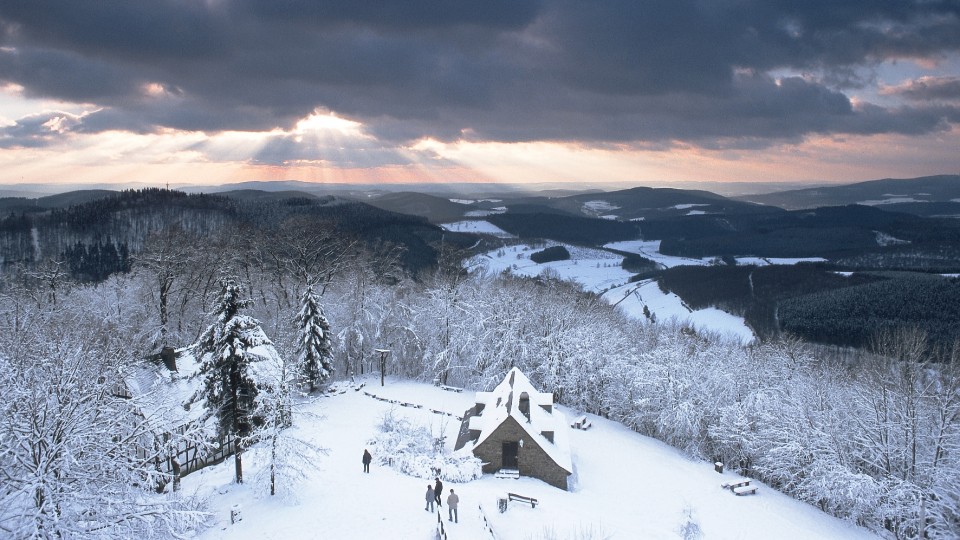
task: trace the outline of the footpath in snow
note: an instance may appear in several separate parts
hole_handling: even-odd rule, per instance
[[[736,475],[715,473],[712,464],[691,460],[673,448],[633,432],[616,423],[588,415],[594,426],[589,431],[571,430],[570,437],[575,472],[570,479],[570,491],[562,491],[535,479],[495,479],[491,475],[463,484],[445,482],[444,499],[452,487],[461,498],[459,524],[446,524],[450,540],[492,540],[484,525],[483,511],[498,540],[526,540],[548,538],[605,538],[631,540],[643,538],[677,538],[686,515],[692,515],[707,539],[777,538],[782,539],[858,539],[877,538],[869,532],[829,516],[760,484],[758,494],[739,497],[719,485]],[[254,447],[244,455],[246,484],[232,484],[233,460],[190,475],[183,480],[183,489],[208,496],[217,524],[199,536],[206,539],[435,539],[437,514],[424,511],[424,493],[431,478],[413,478],[374,463],[369,474],[362,473],[361,456],[383,415],[391,410],[444,434],[452,448],[460,423],[450,416],[433,414],[429,408],[460,415],[473,403],[473,392],[453,393],[425,384],[390,380],[381,388],[378,379],[369,379],[364,389],[320,398],[308,408],[319,417],[297,416],[299,436],[329,450],[327,455],[317,458],[316,467],[300,485],[295,503],[264,494],[253,479],[263,467],[265,450]],[[497,500],[510,491],[539,499],[536,509],[514,501],[505,513],[498,513]],[[387,399],[423,405],[421,409],[403,407],[363,395],[365,390]],[[231,525],[230,509],[239,504],[243,520]],[[575,536],[575,531],[593,531],[594,535]],[[575,412],[557,407],[570,418]]]

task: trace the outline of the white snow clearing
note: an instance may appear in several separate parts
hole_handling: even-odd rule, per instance
[[[873,534],[777,492],[762,483],[752,482],[759,489],[755,495],[737,496],[720,485],[738,477],[733,472],[716,473],[712,464],[691,460],[666,444],[637,434],[616,423],[587,414],[594,427],[587,431],[569,429],[574,471],[568,492],[531,478],[497,479],[490,475],[469,483],[444,482],[444,503],[439,514],[448,533],[454,540],[491,540],[484,524],[484,515],[498,540],[531,540],[552,533],[551,538],[575,538],[569,532],[587,530],[597,532],[595,539],[677,538],[689,514],[708,539],[736,539],[773,536],[779,539],[876,539]],[[434,428],[434,432],[446,434],[447,450],[451,450],[460,422],[431,412],[430,408],[458,415],[474,403],[474,392],[452,393],[430,385],[388,379],[385,388],[372,378],[361,392],[353,390],[323,398],[308,406],[309,411],[323,417],[296,416],[296,434],[329,450],[296,488],[297,502],[268,496],[253,480],[264,467],[267,449],[256,446],[244,454],[246,484],[233,484],[233,460],[184,477],[183,489],[208,498],[216,523],[198,536],[204,539],[420,539],[435,539],[438,513],[424,511],[426,485],[434,479],[408,477],[378,462],[378,448],[369,447],[375,458],[369,474],[362,473],[361,456],[383,415],[389,411]],[[536,509],[519,502],[510,502],[505,513],[498,512],[497,501],[511,492],[538,499]],[[448,522],[446,498],[451,488],[460,496],[459,523]],[[393,400],[424,406],[419,409],[399,406],[364,395],[364,391]],[[239,510],[242,520],[231,524],[231,510]],[[571,418],[580,412],[558,407]]]
[[[497,207],[487,210],[473,210],[469,211],[464,214],[465,217],[483,217],[496,214],[501,214],[507,211],[506,207]]]
[[[572,255],[570,260],[536,264],[528,258],[530,254],[540,249],[525,245],[517,245],[490,252],[473,258],[468,263],[468,270],[495,273],[508,271],[519,276],[534,277],[544,273],[580,284],[583,289],[601,294],[606,301],[617,305],[629,316],[638,320],[648,320],[642,311],[645,305],[658,322],[672,322],[693,327],[699,331],[714,333],[742,343],[752,342],[755,337],[743,318],[715,308],[692,310],[675,294],[663,294],[655,283],[647,282],[630,284],[629,279],[634,275],[621,267],[622,257],[607,251],[564,245]],[[707,261],[660,255],[656,250],[659,246],[659,241],[614,242],[605,246],[623,251],[638,253],[666,266],[677,266],[693,260],[695,264],[706,265]],[[634,294],[639,285],[643,289]]]
[[[582,210],[585,213],[594,215],[598,214],[607,213],[611,211],[620,209],[620,207],[603,200],[594,200],[583,203]]]
[[[886,233],[879,231],[874,231],[875,236],[877,244],[884,247],[886,246],[895,245],[909,244],[910,241],[896,238]]]
[[[478,220],[468,220],[451,223],[441,224],[442,228],[449,231],[492,235],[501,238],[512,238],[515,236],[486,221]]]
[[[566,244],[552,242],[539,247],[527,245],[518,245],[506,247],[471,258],[467,264],[468,270],[495,273],[507,271],[519,276],[535,277],[545,272],[561,279],[579,283],[585,290],[599,292],[626,284],[633,274],[621,268],[622,257],[618,255],[602,250],[578,247]],[[546,247],[562,244],[571,254],[571,260],[556,261],[539,264],[530,260],[529,255]]]
[[[889,198],[876,200],[866,200],[857,202],[856,204],[871,206],[902,203],[927,202],[925,201],[916,199],[909,196],[890,196]]]
[[[826,262],[827,259],[818,257],[794,258],[779,258],[757,257],[739,257],[735,259],[739,265],[769,266],[770,265],[793,265],[805,262]]]
[[[709,264],[712,258],[696,259],[676,256],[664,255],[659,252],[661,240],[634,240],[606,244],[604,247],[630,253],[635,253],[654,261],[668,268],[685,265],[696,265],[700,266]]]
[[[655,316],[656,321],[662,323],[673,322],[680,325],[690,326],[701,332],[715,333],[725,338],[745,344],[752,342],[755,336],[742,317],[736,316],[716,308],[694,310],[685,304],[680,297],[672,293],[663,293],[656,282],[651,279],[610,290],[602,297],[615,305],[630,317],[640,320],[645,320],[644,307]]]

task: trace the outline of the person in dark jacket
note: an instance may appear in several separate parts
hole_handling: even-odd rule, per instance
[[[442,501],[441,503],[443,485],[439,478],[436,478],[436,482],[434,488],[435,500],[438,508],[442,507]]]
[[[428,484],[426,494],[426,505],[425,510],[428,511],[433,512],[435,500],[435,493],[432,485]]]
[[[372,460],[372,456],[366,448],[363,455],[362,461],[364,468],[364,473],[369,473],[369,467]]]

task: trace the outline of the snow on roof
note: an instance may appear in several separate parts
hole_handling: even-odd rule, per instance
[[[474,443],[474,448],[484,442],[508,417],[512,417],[521,427],[547,454],[558,465],[572,474],[572,463],[567,435],[565,417],[553,408],[553,394],[536,391],[529,380],[518,368],[514,367],[507,374],[503,381],[491,392],[477,392],[477,403],[484,403],[485,407],[479,416],[470,418],[470,429],[478,429],[481,433]],[[530,401],[529,418],[518,408],[520,397],[526,393]],[[543,431],[550,431],[554,433],[552,442],[542,435]],[[551,411],[544,410],[543,406],[551,406]]]
[[[125,381],[137,405],[149,424],[159,432],[172,431],[190,422],[198,420],[206,413],[204,403],[199,398],[191,404],[202,383],[199,373],[200,363],[194,355],[192,346],[176,350],[176,372],[171,372],[163,363],[147,360],[135,367]],[[249,350],[250,354],[258,358],[251,362],[248,369],[255,380],[268,384],[272,384],[279,379],[282,359],[271,343],[268,341]]]
[[[200,404],[195,404],[188,409],[185,406],[191,399],[199,387],[200,380],[192,377],[199,369],[198,362],[188,349],[177,350],[176,362],[178,371],[172,372],[162,363],[147,360],[133,369],[131,373],[125,380],[135,402],[150,425],[159,432],[170,431],[203,417],[204,407]]]

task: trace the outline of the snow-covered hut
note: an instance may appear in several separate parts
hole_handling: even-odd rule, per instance
[[[200,363],[191,347],[176,349],[165,347],[160,353],[153,355],[130,369],[124,380],[126,388],[117,394],[131,399],[155,440],[138,442],[147,449],[157,444],[166,445],[173,434],[182,434],[190,426],[207,431],[212,447],[204,449],[193,443],[181,440],[169,453],[164,463],[160,464],[161,469],[171,473],[179,469],[185,474],[222,460],[234,452],[233,439],[217,439],[211,435],[216,429],[215,419],[208,420],[205,428],[196,425],[207,413],[203,400],[196,397],[203,381],[199,375]],[[256,359],[249,365],[254,377],[262,384],[268,384],[279,379],[279,373],[282,360],[273,345],[268,341],[247,352]]]
[[[561,489],[567,490],[567,478],[572,472],[572,467],[566,422],[562,414],[554,409],[552,394],[539,392],[518,368],[512,368],[501,383],[492,392],[477,392],[475,406],[466,412],[457,443],[456,449],[470,448],[473,454],[484,462],[483,472],[494,473],[503,470],[517,471],[519,475],[537,478]]]

